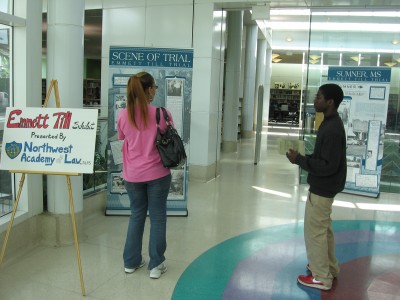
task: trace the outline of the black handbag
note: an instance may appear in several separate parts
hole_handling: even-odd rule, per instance
[[[184,146],[182,141],[178,133],[174,127],[170,123],[168,115],[164,107],[161,107],[167,126],[166,132],[162,133],[159,126],[160,116],[160,108],[156,108],[157,133],[156,142],[156,146],[160,155],[163,165],[167,168],[175,168],[179,167],[183,165],[186,159],[186,154]]]

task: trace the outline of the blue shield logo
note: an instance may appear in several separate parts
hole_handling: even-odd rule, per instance
[[[13,159],[17,157],[20,153],[22,148],[22,143],[18,143],[14,141],[10,143],[6,143],[6,148],[5,146],[6,154],[7,154],[9,158]]]

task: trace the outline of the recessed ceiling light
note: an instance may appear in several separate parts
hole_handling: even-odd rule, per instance
[[[313,60],[317,60],[322,56],[316,55],[310,55],[309,57]]]
[[[286,39],[287,42],[292,42],[293,40],[294,39],[290,36],[287,36]]]
[[[272,54],[272,57],[273,59],[278,57],[281,55],[279,54]]]
[[[387,62],[383,64],[387,65],[385,66],[392,67],[398,63],[392,62]]]
[[[272,60],[272,62],[277,63],[278,63],[283,60],[280,58],[276,58]]]
[[[365,58],[361,56],[353,56],[350,58],[357,62],[362,60]]]
[[[390,42],[394,45],[395,45],[399,44],[399,40],[395,39]]]

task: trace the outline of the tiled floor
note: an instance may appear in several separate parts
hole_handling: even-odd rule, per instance
[[[188,217],[169,217],[167,228],[168,247],[166,252],[168,271],[158,280],[151,279],[145,267],[130,275],[123,273],[122,252],[127,227],[128,217],[105,216],[101,213],[85,221],[84,236],[80,236],[80,248],[86,297],[82,296],[74,246],[57,248],[39,247],[15,263],[0,268],[0,300],[14,300],[36,299],[45,300],[103,299],[107,300],[132,299],[288,299],[348,299],[337,291],[345,292],[344,280],[338,279],[337,290],[321,293],[313,289],[305,290],[296,285],[296,276],[305,271],[304,266],[306,262],[302,233],[304,205],[307,186],[298,184],[298,168],[287,161],[285,157],[278,154],[275,135],[270,137],[262,136],[261,162],[254,166],[254,139],[242,140],[237,153],[223,154],[221,161],[221,176],[207,183],[189,182]],[[398,284],[390,285],[391,280],[398,280],[400,265],[399,217],[400,205],[399,195],[382,193],[378,199],[368,198],[340,193],[336,198],[333,216],[337,233],[338,255],[342,262],[342,278],[362,278],[359,288],[369,292],[350,299],[400,299],[389,295],[399,295]],[[148,243],[148,222],[147,224],[144,245]],[[147,248],[143,248],[144,258],[148,259]],[[380,244],[390,248],[380,249]],[[382,269],[377,274],[377,265]],[[380,289],[384,284],[386,291]]]

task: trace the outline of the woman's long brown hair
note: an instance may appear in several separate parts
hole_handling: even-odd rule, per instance
[[[140,72],[130,77],[128,81],[127,88],[127,108],[129,120],[135,129],[139,127],[135,118],[135,112],[137,108],[139,110],[142,117],[143,124],[145,129],[147,127],[148,119],[148,103],[149,97],[146,92],[149,87],[153,86],[155,82],[153,77],[149,73],[145,72]]]

